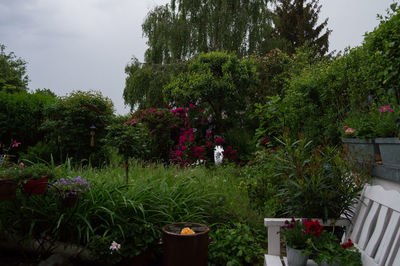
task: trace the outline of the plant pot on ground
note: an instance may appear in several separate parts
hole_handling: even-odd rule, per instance
[[[34,194],[40,194],[45,193],[49,181],[54,175],[53,170],[44,164],[41,163],[29,165],[24,165],[24,163],[20,163],[19,166],[13,169],[16,175],[16,178],[21,182],[22,186],[22,192],[27,195]]]
[[[15,198],[16,196],[17,183],[14,178],[1,178],[0,176],[0,201],[3,200],[7,200]]]

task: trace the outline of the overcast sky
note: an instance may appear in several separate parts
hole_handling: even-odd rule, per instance
[[[0,0],[0,43],[7,46],[6,52],[14,51],[17,56],[26,60],[31,89],[47,88],[63,96],[74,90],[100,90],[104,96],[110,97],[114,103],[116,111],[120,114],[124,114],[129,111],[124,105],[122,97],[125,81],[124,69],[134,55],[142,61],[146,47],[146,41],[142,36],[141,26],[147,13],[157,5],[165,4],[170,0]],[[330,39],[330,50],[342,50],[348,46],[354,47],[361,44],[365,32],[372,31],[378,24],[376,14],[383,14],[394,0],[320,0],[322,7],[320,19],[329,18],[328,27],[333,30]]]

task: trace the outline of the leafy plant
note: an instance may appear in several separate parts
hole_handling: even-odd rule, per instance
[[[263,235],[263,233],[265,238],[265,232],[253,229],[246,224],[236,223],[231,227],[221,227],[213,231],[212,229],[210,232],[213,242],[209,247],[209,265],[232,265],[230,266],[238,265],[253,265],[259,261],[265,251],[261,245],[262,244],[266,245]]]
[[[281,189],[281,196],[284,200],[287,210],[286,215],[297,217],[329,219],[336,219],[343,215],[351,215],[352,209],[364,185],[369,178],[369,170],[368,165],[361,167],[355,162],[346,157],[347,155],[337,148],[327,147],[321,147],[313,148],[310,142],[305,139],[301,139],[294,142],[285,138],[285,142],[281,141],[282,145],[282,149],[278,151],[276,158],[279,163],[276,167],[277,175],[283,179],[283,185]]]
[[[379,107],[373,104],[370,111],[366,112],[354,112],[349,115],[343,122],[342,135],[344,137],[356,137],[361,139],[366,138],[393,137],[397,137],[399,132],[398,127],[396,123],[396,119],[399,115],[398,106],[383,105]],[[348,128],[352,129],[354,130],[349,131]]]
[[[116,148],[119,154],[123,156],[126,172],[126,181],[128,184],[129,162],[129,158],[139,158],[143,156],[143,154],[148,153],[147,146],[147,138],[148,134],[145,129],[141,124],[137,124],[129,125],[124,121],[120,121],[113,124],[107,128],[108,132],[106,137],[107,143],[110,147]]]
[[[307,249],[304,253],[311,254],[316,254],[314,261],[319,265],[324,262],[330,265],[334,265],[339,264],[339,265],[360,266],[362,265],[361,258],[361,254],[355,246],[354,248],[354,244],[350,238],[348,239],[346,243],[341,244],[333,232],[323,231],[319,238],[309,239],[307,243],[308,244]]]

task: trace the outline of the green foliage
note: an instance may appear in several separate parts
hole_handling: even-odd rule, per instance
[[[399,129],[396,120],[399,116],[399,106],[393,106],[393,108],[389,106],[379,106],[374,104],[368,112],[364,112],[360,111],[358,112],[354,111],[348,115],[348,117],[343,121],[340,129],[342,133],[342,137],[356,137],[361,139],[368,138],[374,138],[397,137],[399,133]],[[355,130],[354,134],[347,135],[346,130],[347,126],[348,127]]]
[[[128,125],[126,121],[121,120],[114,123],[107,127],[108,132],[106,136],[106,141],[110,148],[115,148],[118,152],[126,160],[129,158],[140,158],[145,157],[144,154],[148,152],[147,146],[148,138],[149,133],[146,130],[141,124],[137,123],[132,125]]]
[[[356,106],[367,107],[368,92],[365,88],[367,77],[365,67],[367,60],[364,48],[358,48],[347,51],[344,55],[333,60],[316,60],[311,49],[305,48],[298,50],[289,67],[277,77],[283,87],[279,89],[272,87],[275,91],[279,91],[278,95],[267,96],[264,103],[257,103],[254,115],[261,122],[256,132],[256,138],[261,139],[266,137],[272,140],[282,134],[285,130],[289,131],[292,138],[297,138],[302,134],[317,144],[326,142],[335,143],[339,141],[340,133],[337,129],[349,110]]]
[[[234,223],[232,227],[222,227],[210,232],[213,242],[209,247],[209,265],[225,265],[229,266],[250,265],[255,265],[256,263],[260,263],[260,259],[265,252],[266,252],[261,245],[265,245],[266,234],[266,230],[256,230],[245,224],[238,223]]]
[[[361,254],[351,241],[352,240],[348,239],[349,242],[340,245],[340,240],[331,232],[323,231],[319,238],[313,239],[317,241],[309,242],[310,247],[307,252],[310,254],[314,253],[318,254],[313,260],[320,265],[320,263],[324,262],[331,265],[339,264],[340,265],[359,266],[363,266],[361,259]]]
[[[27,87],[29,79],[26,73],[26,63],[22,58],[17,58],[13,52],[6,54],[5,51],[6,47],[0,43],[0,92],[7,92],[11,93],[18,92],[27,91]]]
[[[351,216],[352,207],[355,203],[365,183],[369,177],[369,168],[367,164],[360,167],[339,150],[329,147],[322,148],[318,146],[316,149],[311,146],[311,142],[301,139],[293,142],[286,138],[284,143],[282,140],[282,149],[279,149],[276,158],[278,163],[275,170],[277,174],[283,181],[283,185],[281,189],[281,196],[284,200],[287,211],[286,215],[297,217],[329,219],[331,218],[336,219],[342,215]]]
[[[213,169],[202,167],[180,170],[173,167],[167,168],[161,165],[149,165],[135,164],[130,169],[130,185],[125,185],[124,172],[115,161],[115,165],[103,169],[85,168],[73,169],[67,164],[56,168],[57,177],[70,178],[80,175],[90,183],[90,188],[87,192],[80,194],[79,201],[74,210],[61,208],[61,197],[53,192],[42,195],[33,195],[28,199],[19,193],[14,201],[0,201],[0,228],[22,236],[25,240],[46,237],[52,241],[56,240],[90,247],[93,257],[103,262],[115,261],[136,256],[146,250],[152,250],[156,246],[161,235],[161,227],[169,223],[179,221],[190,221],[213,225],[239,222],[248,224],[254,228],[249,231],[247,226],[235,226],[232,235],[235,241],[220,240],[237,251],[248,248],[246,243],[250,243],[255,247],[250,254],[243,252],[235,257],[245,261],[246,256],[250,255],[252,259],[261,258],[262,251],[255,251],[259,247],[257,243],[264,243],[266,232],[258,216],[254,215],[249,207],[246,193],[238,187],[241,180],[238,176],[239,169],[232,167]],[[109,248],[113,240],[121,244],[120,255],[111,253]],[[220,254],[215,254],[224,265],[222,258],[230,259]],[[221,253],[231,251],[218,248]],[[221,236],[217,239],[227,239]]]
[[[33,164],[29,165],[28,163],[24,166],[26,167],[21,167],[17,166],[8,168],[0,168],[0,176],[3,177],[10,177],[14,178],[19,181],[25,181],[31,179],[40,179],[46,176],[50,179],[54,178],[55,174],[55,171],[46,165],[41,163]]]
[[[268,8],[269,0],[257,0],[245,1],[225,0],[217,1],[205,0],[199,1],[177,0],[171,0],[169,4],[157,7],[149,12],[142,26],[144,36],[148,38],[148,48],[145,54],[145,61],[153,63],[168,63],[186,60],[202,52],[221,51],[234,52],[240,57],[256,53],[264,53],[280,42],[272,38],[271,13]]]
[[[57,153],[53,155],[57,163],[61,162],[68,156],[76,163],[91,161],[95,165],[102,165],[106,160],[107,152],[104,146],[104,140],[106,133],[106,127],[108,123],[113,117],[113,105],[110,99],[103,97],[100,92],[89,91],[89,92],[76,91],[67,96],[61,98],[49,105],[44,109],[46,120],[42,123],[41,128],[45,133],[46,142],[57,148]],[[95,146],[90,148],[90,128],[93,124],[96,127],[95,132]]]
[[[282,184],[281,177],[277,176],[275,171],[277,162],[275,161],[276,153],[272,148],[267,148],[255,152],[253,160],[249,162],[249,164],[244,167],[242,171],[244,179],[244,184],[252,207],[263,217],[285,217],[284,214],[286,209],[281,196],[279,195]]]
[[[150,133],[147,138],[148,148],[150,151],[149,157],[143,157],[143,159],[149,159],[152,161],[156,161],[160,160],[167,163],[169,160],[170,153],[173,147],[177,143],[179,136],[179,128],[183,127],[183,121],[180,119],[168,109],[154,108],[149,108],[147,109],[136,111],[128,121],[132,125],[139,123],[144,125]]]
[[[380,20],[381,20],[379,26],[373,31],[367,34],[364,41],[363,46],[366,49],[369,60],[368,65],[369,74],[368,83],[369,90],[373,93],[376,98],[384,100],[389,104],[400,104],[400,80],[399,76],[400,62],[400,53],[398,47],[400,47],[400,7],[394,2],[391,6],[391,12],[388,11],[387,17],[379,16]]]
[[[30,93],[22,92],[10,94],[0,90],[0,145],[7,145],[12,139],[22,143],[21,146],[22,150],[26,150],[28,146],[34,145],[43,138],[43,132],[40,131],[40,126],[44,119],[44,111],[45,107],[55,102],[57,100],[54,96],[38,92],[34,93]]]
[[[279,0],[275,10],[275,20],[274,18],[275,29],[279,37],[287,41],[289,45],[288,50],[290,54],[294,53],[296,48],[300,47],[309,42],[312,46],[317,48],[316,51],[319,56],[323,56],[328,52],[329,44],[328,40],[331,30],[327,29],[322,35],[322,32],[327,25],[328,19],[325,19],[321,24],[317,25],[319,14],[321,9],[321,5],[319,5],[319,0],[312,0],[309,2],[302,0]]]
[[[163,98],[162,91],[163,87],[169,83],[174,76],[178,75],[178,73],[184,73],[187,69],[187,64],[183,62],[179,63],[165,65],[157,64],[142,64],[135,58],[133,58],[131,63],[126,66],[125,71],[127,76],[123,95],[125,103],[131,106],[131,110],[138,109],[143,109],[153,107],[163,108],[168,105]]]
[[[220,134],[223,126],[223,119],[235,119],[237,124],[242,125],[241,118],[246,110],[247,104],[248,88],[255,84],[257,80],[255,73],[255,66],[253,62],[249,60],[239,60],[236,56],[218,52],[206,54],[202,54],[189,62],[189,72],[180,75],[164,88],[164,95],[168,101],[180,106],[187,106],[190,104],[195,104],[205,110],[206,114],[210,114],[215,122],[217,129]]]

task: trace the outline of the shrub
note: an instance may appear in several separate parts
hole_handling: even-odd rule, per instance
[[[363,45],[365,47],[369,59],[368,64],[368,86],[369,90],[378,100],[382,100],[390,104],[400,104],[400,80],[399,76],[400,62],[400,53],[398,47],[400,47],[400,7],[397,3],[393,3],[390,7],[391,9],[386,16],[379,16],[380,20],[381,20],[379,26],[365,36],[365,39]]]
[[[236,223],[231,227],[223,227],[212,230],[210,232],[213,242],[209,247],[209,265],[254,265],[260,262],[260,259],[265,252],[261,244],[265,244],[266,234],[266,230],[262,231],[253,229],[246,224]]]
[[[0,146],[7,145],[12,140],[17,140],[22,143],[21,147],[23,152],[29,146],[35,145],[39,141],[43,139],[43,133],[40,129],[40,126],[44,119],[44,109],[49,105],[55,102],[56,99],[53,95],[40,92],[30,93],[23,92],[10,94],[0,90]]]
[[[57,162],[63,162],[67,156],[72,158],[73,162],[86,164],[90,161],[93,165],[101,165],[105,163],[108,156],[107,151],[104,146],[105,142],[106,128],[107,124],[113,117],[113,105],[110,99],[102,97],[101,93],[92,91],[86,92],[76,91],[67,96],[62,98],[50,105],[46,106],[45,111],[46,119],[41,126],[45,133],[45,139],[48,144],[57,147],[57,153],[53,155]],[[95,143],[94,147],[90,147],[90,128],[93,124],[96,127],[95,132]]]
[[[337,219],[342,215],[351,216],[352,212],[352,206],[354,206],[359,195],[369,177],[369,169],[367,164],[361,167],[351,160],[340,150],[328,146],[313,148],[310,142],[305,139],[294,141],[285,138],[285,142],[282,141],[282,148],[278,150],[276,158],[278,162],[275,169],[276,173],[282,180],[281,196],[284,200],[285,205],[287,209],[286,215],[297,217],[329,219]]]

